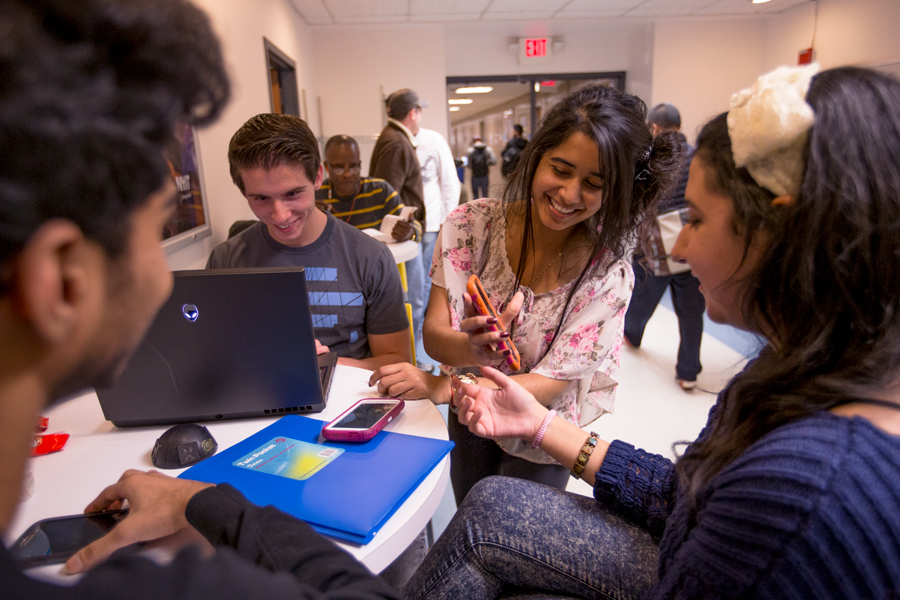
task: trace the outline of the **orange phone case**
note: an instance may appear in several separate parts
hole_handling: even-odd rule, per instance
[[[498,322],[490,327],[492,331],[506,331],[499,321],[499,316],[492,305],[477,275],[473,275],[468,279],[467,286],[467,291],[472,298],[474,306],[477,312],[483,316],[488,316],[496,318]],[[520,356],[518,351],[510,339],[505,340],[498,343],[498,347],[502,350],[510,350],[511,354],[506,357],[506,361],[513,370],[518,371],[521,367]]]

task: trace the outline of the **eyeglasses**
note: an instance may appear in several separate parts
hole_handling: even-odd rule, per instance
[[[353,173],[359,174],[361,171],[361,163],[353,163],[346,167],[340,165],[336,166],[327,165],[329,169],[334,175],[341,176],[348,172]]]

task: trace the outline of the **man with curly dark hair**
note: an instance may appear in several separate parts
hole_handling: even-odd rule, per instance
[[[115,379],[170,291],[172,280],[159,238],[174,208],[174,190],[162,152],[180,123],[206,124],[218,117],[230,94],[219,45],[205,14],[184,0],[0,0],[0,147],[7,149],[0,170],[0,456],[0,532],[7,533],[20,497],[36,419],[42,410],[76,391]],[[130,470],[89,504],[88,511],[119,507],[127,500],[131,512],[110,534],[79,552],[65,565],[70,572],[87,572],[73,586],[59,587],[23,575],[4,546],[0,548],[0,586],[3,598],[189,598],[308,597],[375,598],[396,597],[384,582],[302,522],[272,508],[255,507],[229,485],[216,486]],[[169,536],[178,553],[167,566],[127,551],[108,557],[114,550],[136,542]]]

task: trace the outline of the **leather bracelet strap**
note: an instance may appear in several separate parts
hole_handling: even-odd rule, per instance
[[[545,417],[540,427],[531,444],[531,446],[534,450],[538,448],[551,421],[556,416],[557,412],[556,410],[550,410]]]
[[[581,450],[571,471],[571,475],[577,479],[580,479],[583,471],[591,455],[599,440],[599,435],[591,431],[589,436],[582,447]]]

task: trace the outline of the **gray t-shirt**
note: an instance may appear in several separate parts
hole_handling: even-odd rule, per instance
[[[357,359],[370,357],[368,334],[389,334],[408,329],[408,324],[399,273],[391,253],[384,244],[329,215],[325,230],[317,240],[308,246],[297,248],[285,246],[274,240],[263,223],[257,223],[213,249],[207,264],[208,269],[242,268],[305,267],[310,305],[317,339],[340,356]]]

